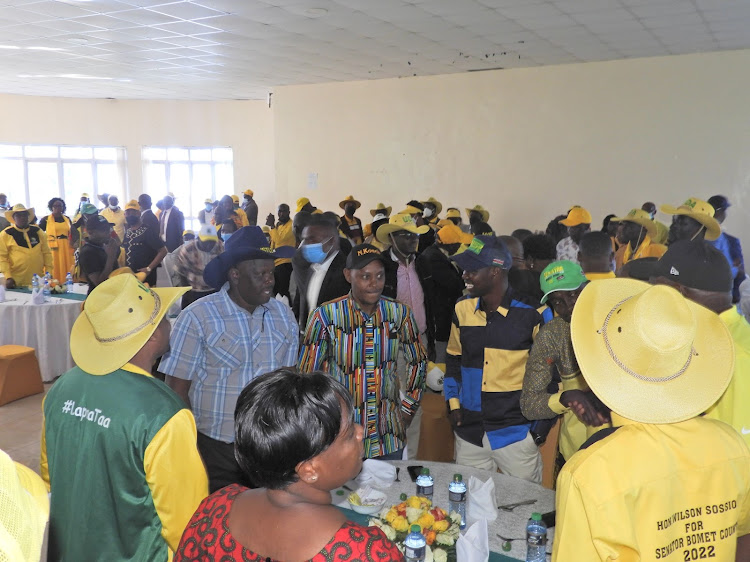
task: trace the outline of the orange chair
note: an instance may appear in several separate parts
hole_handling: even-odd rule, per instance
[[[39,365],[33,348],[16,345],[5,345],[0,347],[0,406],[25,397],[40,393],[44,391]]]

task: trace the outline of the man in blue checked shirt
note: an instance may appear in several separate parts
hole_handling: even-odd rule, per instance
[[[272,252],[260,227],[250,226],[237,230],[226,243],[224,252],[208,263],[204,272],[204,281],[219,291],[188,306],[177,319],[170,340],[171,350],[164,357],[159,368],[166,376],[166,382],[192,409],[198,430],[198,448],[206,465],[211,493],[233,482],[252,486],[234,458],[234,410],[239,393],[255,377],[283,367],[296,366],[298,353],[298,326],[291,309],[286,305],[272,298],[274,282],[274,259],[292,257],[295,248],[281,247]]]

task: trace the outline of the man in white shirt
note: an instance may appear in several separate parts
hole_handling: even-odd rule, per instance
[[[302,232],[301,243],[293,259],[293,274],[295,278],[297,289],[293,304],[293,309],[300,325],[300,330],[304,331],[310,313],[323,303],[348,294],[350,287],[344,276],[346,257],[340,250],[340,239],[336,225],[326,217],[314,215]]]

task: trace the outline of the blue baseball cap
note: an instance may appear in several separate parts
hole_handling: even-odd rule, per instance
[[[512,255],[504,243],[498,238],[494,236],[483,235],[475,236],[468,248],[459,254],[454,255],[451,259],[461,268],[465,271],[471,272],[488,267],[497,267],[504,270],[509,270],[512,265]]]

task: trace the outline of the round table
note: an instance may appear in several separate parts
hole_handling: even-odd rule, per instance
[[[81,297],[73,295],[67,298],[52,296],[43,304],[37,305],[33,304],[31,294],[22,290],[7,290],[5,302],[0,303],[0,345],[20,345],[35,348],[43,381],[50,382],[74,366],[70,351],[69,339],[72,327],[81,310]]]
[[[416,485],[411,479],[407,470],[408,466],[417,465],[429,468],[434,480],[434,488],[433,503],[447,509],[448,503],[448,485],[455,473],[461,473],[467,486],[472,475],[485,483],[489,477],[494,480],[496,506],[532,499],[537,500],[535,504],[520,506],[510,513],[497,509],[498,518],[488,523],[489,548],[492,552],[499,553],[517,560],[524,560],[526,552],[525,537],[525,530],[528,520],[533,512],[546,513],[555,510],[555,492],[530,482],[502,474],[463,466],[451,463],[439,463],[438,462],[419,461],[387,461],[394,466],[400,468],[399,475],[400,482],[393,482],[389,487],[381,488],[387,495],[386,507],[399,503],[401,493],[416,495]],[[342,497],[333,490],[332,497],[335,505],[346,508],[350,507],[347,500],[348,490]],[[502,541],[497,534],[510,538],[525,539],[512,541],[510,552],[502,551]],[[551,552],[554,527],[548,530],[548,551]],[[352,481],[346,485],[355,490],[359,485],[357,481]]]

